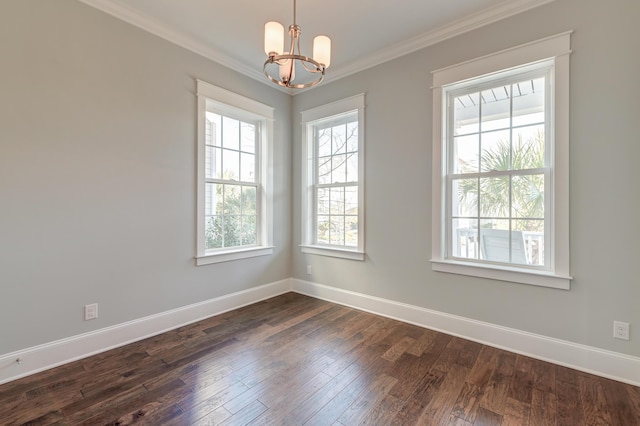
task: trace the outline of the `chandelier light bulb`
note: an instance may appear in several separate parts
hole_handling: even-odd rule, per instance
[[[265,29],[264,48],[265,52],[268,56],[273,53],[278,55],[282,53],[284,49],[284,29],[283,25],[278,22],[273,21],[265,23]]]
[[[326,68],[328,68],[330,64],[331,48],[331,41],[329,37],[321,35],[314,38],[313,47],[313,59],[324,66]]]

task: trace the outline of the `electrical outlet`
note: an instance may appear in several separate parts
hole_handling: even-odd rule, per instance
[[[630,324],[628,323],[618,321],[614,321],[614,324],[613,337],[619,339],[625,340],[629,340],[630,339],[629,334]]]
[[[312,275],[312,269],[311,265],[307,265],[307,275]]]
[[[98,318],[98,305],[99,304],[95,303],[93,304],[89,304],[84,306],[84,319],[86,320],[90,320]]]

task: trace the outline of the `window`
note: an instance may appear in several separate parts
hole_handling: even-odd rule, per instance
[[[269,143],[272,132],[273,108],[198,80],[198,191],[197,264],[200,265],[270,254],[273,250],[270,246],[271,231],[269,223],[271,204],[268,182],[268,172]]]
[[[364,94],[302,112],[303,136],[303,177],[306,181],[303,183],[302,252],[359,260],[364,260],[364,217],[363,213],[364,139],[363,130],[364,108]]]
[[[434,72],[434,153],[433,226],[434,237],[432,266],[434,270],[565,289],[569,289],[568,217],[568,64],[570,34],[566,33]]]

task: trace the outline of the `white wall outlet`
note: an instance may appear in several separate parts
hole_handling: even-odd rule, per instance
[[[614,321],[613,337],[619,339],[625,340],[629,340],[630,339],[629,335],[630,328],[630,324],[628,323],[618,321]]]
[[[311,265],[307,265],[307,275],[312,275],[312,269]]]
[[[84,319],[86,320],[90,320],[98,318],[98,305],[99,304],[95,303],[93,304],[89,304],[84,306]]]

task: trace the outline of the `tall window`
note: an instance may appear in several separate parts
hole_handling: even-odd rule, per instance
[[[198,265],[268,254],[273,251],[269,245],[270,235],[269,218],[270,200],[267,176],[269,145],[273,112],[272,108],[198,80],[198,111],[199,115],[198,144]]]
[[[306,142],[304,152],[303,235],[302,252],[360,260],[364,259],[363,186],[363,154],[364,140],[362,127],[364,111],[364,94],[302,112],[304,138]]]
[[[568,289],[568,207],[565,200],[568,196],[568,103],[568,60],[569,34],[564,34],[434,73],[436,102],[439,113],[434,124],[434,172],[434,206],[438,206],[434,218],[434,229],[440,237],[434,245],[434,270],[444,271]]]

